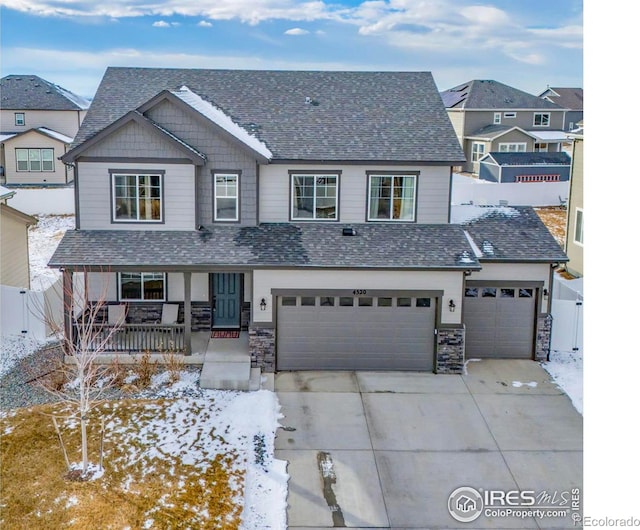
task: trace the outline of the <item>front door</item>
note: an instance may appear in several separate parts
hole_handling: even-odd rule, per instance
[[[212,274],[213,296],[213,316],[212,323],[214,327],[230,327],[237,328],[240,324],[240,275],[237,273],[217,273]]]

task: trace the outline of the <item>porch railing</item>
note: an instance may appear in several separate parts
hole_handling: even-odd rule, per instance
[[[148,352],[154,353],[161,352],[181,352],[185,350],[185,324],[174,324],[170,325],[160,324],[126,324],[119,326],[113,326],[105,324],[96,326],[92,333],[92,339],[87,347],[91,352],[99,348],[106,353],[121,352],[125,353]]]

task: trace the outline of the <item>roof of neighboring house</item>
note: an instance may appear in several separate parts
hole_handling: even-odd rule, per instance
[[[5,200],[10,198],[14,196],[16,192],[15,190],[12,190],[2,186],[0,186],[0,200]]]
[[[357,235],[345,236],[342,232],[344,225],[315,223],[304,224],[274,223],[254,227],[212,226],[200,231],[67,231],[49,263],[50,266],[87,267],[163,267],[195,270],[221,266],[272,267],[422,269],[470,269],[479,268],[461,226],[443,224],[433,225],[397,224],[354,224]]]
[[[494,159],[497,164],[505,166],[510,165],[522,166],[535,165],[571,165],[571,159],[567,153],[563,152],[490,152],[482,158],[490,157]]]
[[[46,80],[34,75],[9,75],[0,79],[0,109],[27,110],[85,110],[90,106],[90,101]]]
[[[548,88],[538,96],[544,98],[565,108],[577,111],[583,111],[583,88],[548,87]]]
[[[509,207],[491,207],[485,208],[487,214],[481,214],[477,217],[462,224],[474,244],[475,255],[482,262],[564,262],[569,261],[567,257],[532,207],[526,206],[511,206]]]
[[[465,159],[430,72],[348,72],[175,69],[109,67],[105,74],[73,144],[74,148],[94,135],[128,112],[139,108],[163,91],[175,91],[185,86],[199,98],[217,109],[266,146],[275,160],[336,161],[380,161],[458,163]]]
[[[465,136],[465,138],[472,139],[492,140],[501,136],[507,133],[515,130],[519,131],[525,135],[532,137],[532,134],[516,126],[494,125],[487,125]]]
[[[22,222],[28,226],[37,224],[38,220],[34,217],[14,208],[10,206],[5,203],[0,203],[0,212],[4,215],[9,215],[18,220]]]
[[[528,93],[493,80],[472,80],[440,93],[446,108],[453,109],[475,110],[500,109],[533,109],[564,110],[561,106]]]

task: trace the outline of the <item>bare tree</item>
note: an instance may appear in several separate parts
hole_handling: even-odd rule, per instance
[[[114,378],[107,365],[96,363],[98,356],[110,350],[125,322],[125,311],[115,321],[109,322],[107,315],[107,302],[108,282],[104,281],[107,276],[101,274],[101,291],[90,299],[87,284],[87,271],[80,271],[84,280],[84,285],[74,282],[70,274],[62,284],[60,295],[63,301],[64,319],[56,318],[49,303],[45,301],[39,315],[56,335],[60,337],[65,355],[63,370],[70,383],[53,386],[44,384],[45,389],[70,406],[74,413],[68,417],[78,418],[81,433],[82,475],[86,476],[89,466],[87,425],[89,413],[101,399],[106,391],[114,386]]]

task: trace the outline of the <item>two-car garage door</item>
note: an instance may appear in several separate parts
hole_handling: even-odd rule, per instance
[[[528,287],[504,286],[468,286],[465,290],[464,306],[465,340],[465,358],[514,358],[531,359],[533,354],[536,306],[536,289]]]
[[[422,296],[334,296],[306,294],[294,296],[279,296],[277,306],[277,370],[433,370],[436,298]]]

